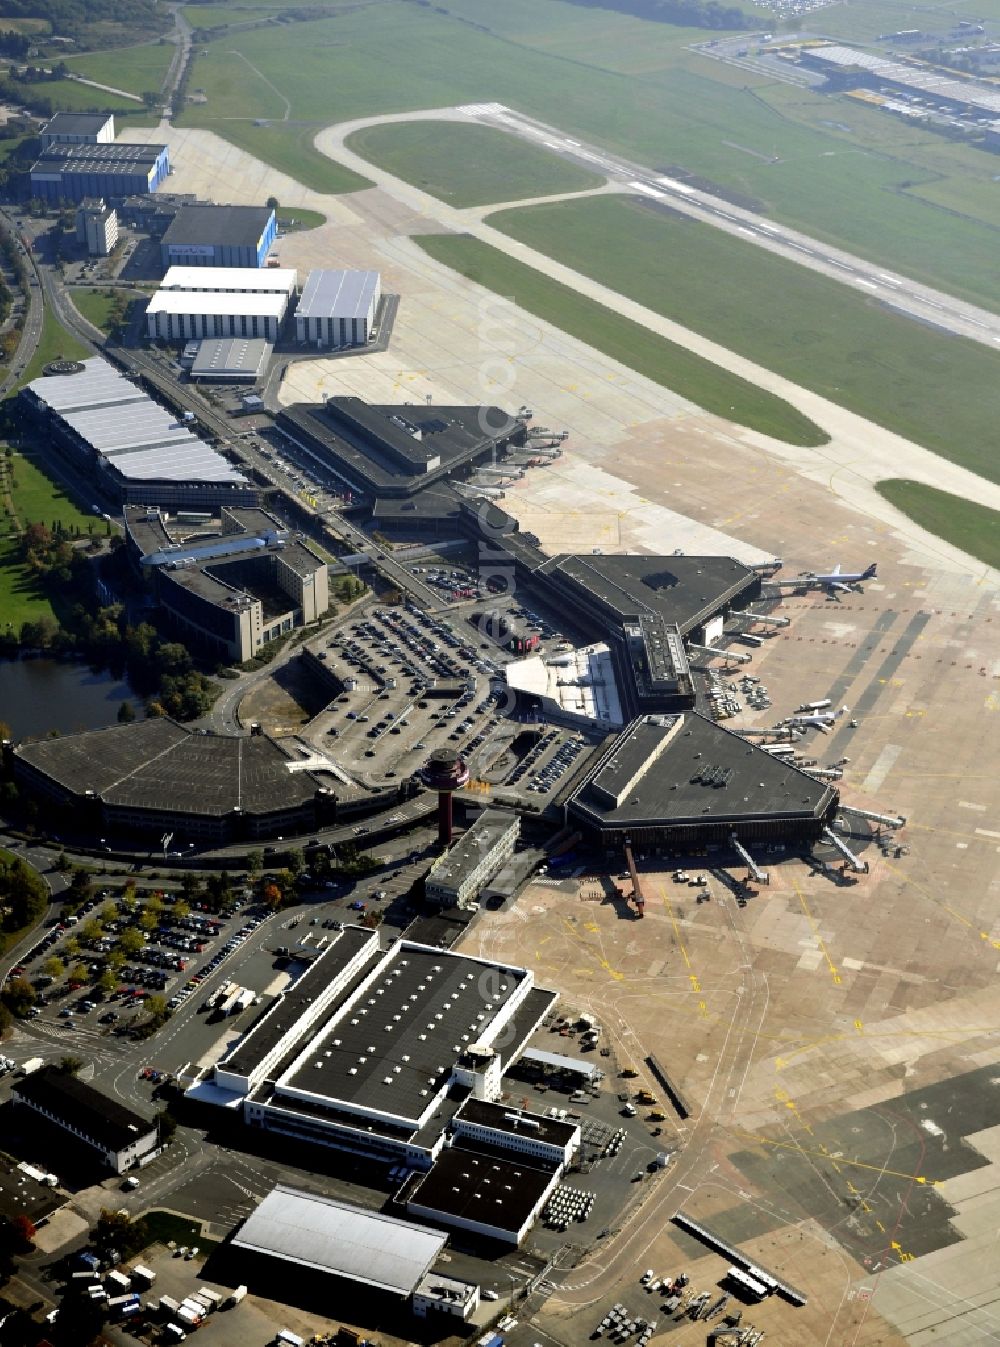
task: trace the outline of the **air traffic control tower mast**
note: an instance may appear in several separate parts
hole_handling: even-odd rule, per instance
[[[444,847],[451,846],[453,830],[452,792],[464,786],[469,781],[469,771],[464,761],[452,749],[440,748],[432,753],[422,773],[422,778],[428,787],[438,792],[438,819],[439,843]]]

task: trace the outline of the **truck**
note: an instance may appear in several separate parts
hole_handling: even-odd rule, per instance
[[[17,1070],[15,1074],[19,1076],[28,1076],[36,1071],[44,1065],[44,1059],[40,1057],[33,1057],[26,1060]]]
[[[150,1285],[154,1282],[157,1274],[143,1265],[136,1264],[132,1270],[130,1275],[134,1278],[136,1277],[141,1278]]]
[[[162,1295],[159,1300],[159,1309],[165,1314],[174,1315],[179,1307],[179,1302],[174,1298],[167,1295]]]
[[[211,1312],[218,1308],[222,1302],[222,1296],[218,1293],[202,1286],[196,1294],[196,1298],[206,1304],[206,1308]]]
[[[96,1272],[100,1266],[100,1260],[96,1254],[86,1250],[76,1253],[76,1261],[83,1267],[88,1269],[92,1272]]]
[[[246,1285],[240,1285],[229,1295],[223,1303],[223,1308],[231,1308],[239,1304],[245,1297],[248,1289]]]
[[[229,1011],[230,1015],[240,1014],[253,1005],[256,998],[256,993],[251,989],[244,989],[240,990]]]
[[[242,989],[237,986],[233,991],[229,992],[226,996],[216,1007],[216,1011],[220,1016],[225,1017],[233,1013],[241,994]]]

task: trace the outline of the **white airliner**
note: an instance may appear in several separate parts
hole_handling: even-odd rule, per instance
[[[799,578],[801,582],[812,586],[825,588],[832,593],[839,591],[845,592],[865,581],[875,578],[877,573],[877,563],[873,563],[862,573],[843,573],[839,563],[830,574],[803,573]]]
[[[815,728],[826,734],[836,721],[845,715],[848,709],[846,705],[835,712],[824,711],[807,714],[796,714],[785,719],[779,723],[779,728],[802,729]]]

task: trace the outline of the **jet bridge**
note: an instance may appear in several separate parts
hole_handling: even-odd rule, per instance
[[[868,862],[860,860],[830,828],[824,827],[822,831],[823,835],[848,862],[855,873],[867,874],[869,870]]]
[[[895,816],[883,815],[875,812],[841,804],[837,811],[848,816],[868,820],[893,829],[898,829],[904,827],[907,821],[905,816]]]
[[[738,855],[742,858],[754,880],[761,885],[769,885],[769,873],[760,869],[749,852],[741,843],[734,832],[730,838],[731,844]]]
[[[691,642],[687,642],[688,651],[718,657],[730,662],[745,664],[751,662],[753,657],[748,653],[741,653],[725,649],[701,645]]]

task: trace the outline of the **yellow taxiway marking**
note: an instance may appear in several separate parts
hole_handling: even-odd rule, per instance
[[[814,938],[821,953],[827,964],[834,985],[840,985],[842,980],[837,967],[832,959],[825,943],[820,934],[818,925],[806,901],[805,896],[797,880],[792,876],[792,883],[800,902],[803,911],[812,929]]]
[[[700,980],[695,972],[682,935],[680,926],[672,905],[662,885],[656,884],[672,925],[675,937],[685,965],[692,991],[701,998],[698,1002],[699,1013],[704,1017],[708,1014],[707,1005],[704,999]]]
[[[771,1139],[758,1134],[737,1129],[735,1134],[763,1146],[794,1151],[806,1156],[828,1161],[836,1167],[847,1167],[861,1169],[879,1174],[880,1176],[901,1178],[924,1186],[939,1186],[942,1181],[919,1175],[889,1169],[879,1165],[850,1158],[844,1155],[834,1155],[824,1147],[817,1150],[804,1147],[796,1142]]]

